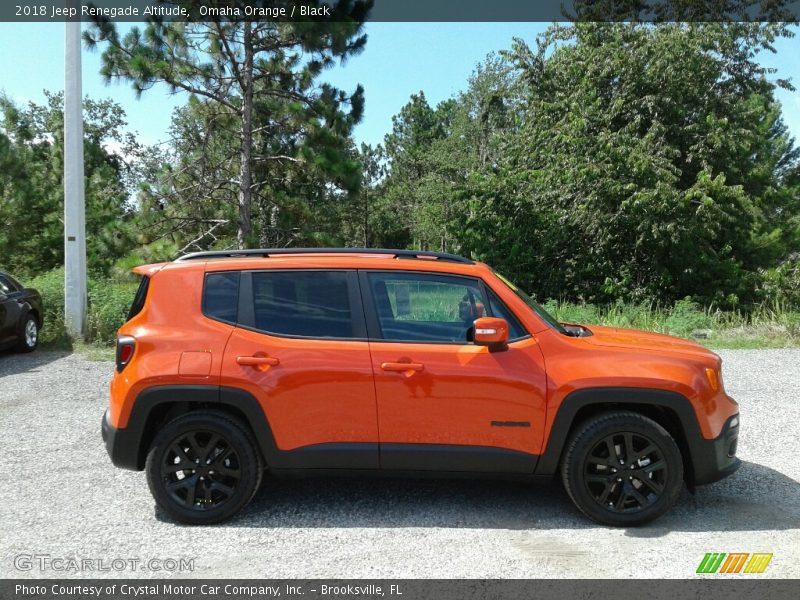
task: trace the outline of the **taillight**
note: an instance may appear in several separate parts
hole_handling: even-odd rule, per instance
[[[116,368],[118,372],[122,372],[133,356],[135,351],[135,338],[128,336],[119,336],[117,340],[116,353]]]

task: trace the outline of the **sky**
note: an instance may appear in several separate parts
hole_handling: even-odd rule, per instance
[[[355,131],[355,141],[377,144],[391,128],[391,119],[408,100],[410,95],[423,90],[432,106],[466,88],[468,78],[475,66],[490,52],[509,48],[514,37],[519,37],[533,44],[536,35],[547,27],[542,23],[367,23],[368,42],[364,51],[347,62],[326,72],[323,79],[348,91],[353,91],[358,83],[364,86],[366,100],[364,118]],[[64,23],[0,23],[0,91],[21,103],[29,101],[43,102],[45,89],[55,91],[63,89],[64,73]],[[137,132],[142,143],[151,144],[167,140],[172,110],[186,102],[186,94],[171,95],[164,85],[145,92],[138,100],[127,82],[113,82],[107,85],[99,74],[101,53],[83,50],[83,93],[95,99],[112,98],[126,110],[129,131]],[[800,35],[792,39],[782,39],[776,44],[777,54],[761,54],[762,65],[779,69],[776,76],[791,79],[800,90]],[[800,91],[777,90],[776,96],[783,106],[785,120],[793,136],[800,142]]]

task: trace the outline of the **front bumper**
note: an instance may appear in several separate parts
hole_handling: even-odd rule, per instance
[[[691,483],[695,485],[702,485],[715,482],[728,476],[737,470],[741,465],[741,461],[736,456],[739,431],[739,413],[730,417],[726,422],[717,438],[709,440],[701,439],[690,443],[693,462]]]
[[[108,453],[114,465],[121,468],[133,470],[142,470],[141,461],[139,455],[139,436],[129,429],[118,429],[112,426],[109,421],[108,410],[106,410],[102,419],[101,430],[102,438],[104,442]]]

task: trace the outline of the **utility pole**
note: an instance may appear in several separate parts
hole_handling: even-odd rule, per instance
[[[81,22],[77,20],[65,22],[65,89],[64,112],[64,225],[65,271],[65,322],[68,333],[74,338],[82,337],[85,331],[87,298],[84,168],[81,66]],[[78,4],[72,0],[67,2],[68,6]]]

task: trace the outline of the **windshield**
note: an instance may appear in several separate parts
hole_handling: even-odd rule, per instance
[[[563,334],[568,333],[562,325],[542,307],[527,294],[500,273],[493,271],[496,276],[533,310],[542,320],[555,330]]]

